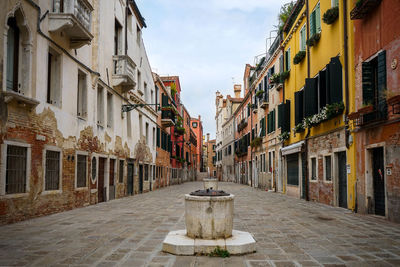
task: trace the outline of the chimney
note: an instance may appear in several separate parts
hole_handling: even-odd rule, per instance
[[[209,142],[210,137],[210,133],[207,133],[207,142]]]
[[[235,98],[240,98],[241,91],[242,89],[240,84],[235,84],[234,86],[234,90]]]

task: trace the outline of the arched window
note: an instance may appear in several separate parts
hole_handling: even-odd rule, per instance
[[[31,31],[29,27],[29,24],[23,11],[20,5],[17,5],[14,10],[10,12],[7,16],[5,23],[4,36],[4,50],[5,50],[3,70],[3,90],[20,94],[28,97],[32,97],[31,87],[32,63],[32,57],[33,45]]]
[[[11,90],[17,92],[18,92],[18,73],[19,51],[20,32],[15,17],[10,17],[7,22],[8,27],[7,38],[7,67],[6,74],[7,72],[6,82],[6,86],[7,90]]]

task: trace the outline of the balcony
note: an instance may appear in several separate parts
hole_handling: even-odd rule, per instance
[[[162,126],[167,127],[174,126],[175,124],[175,117],[174,113],[170,110],[163,110],[161,114],[161,122]]]
[[[93,8],[90,3],[86,0],[53,0],[53,11],[49,15],[49,31],[52,33],[58,33],[63,32],[70,40],[70,49],[76,49],[90,43],[94,36],[91,33],[91,19]]]
[[[351,10],[350,14],[350,18],[353,20],[362,19],[366,18],[370,12],[371,12],[379,6],[381,2],[381,0],[361,0],[356,2],[355,7]]]
[[[136,84],[135,77],[135,71],[136,65],[130,57],[126,55],[114,55],[113,58],[114,68],[112,78],[113,79],[112,84],[114,86],[121,86],[123,93],[133,89]]]
[[[374,106],[369,106],[361,109],[357,112],[356,112],[349,114],[349,119],[354,121],[355,125],[360,127],[369,125],[373,125],[382,123],[388,119],[388,111],[386,102],[384,100],[380,100],[378,105]]]

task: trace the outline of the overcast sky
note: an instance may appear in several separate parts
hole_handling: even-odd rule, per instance
[[[255,56],[265,53],[266,41],[277,22],[278,13],[281,5],[289,0],[147,0],[136,0],[136,1],[148,27],[142,31],[145,45],[152,69],[160,75],[176,75],[180,77],[182,92],[181,97],[191,116],[196,118],[200,113],[204,127],[204,134],[209,133],[215,138],[215,93],[218,89],[225,97],[229,93],[233,96],[233,83],[243,84],[243,76],[245,63],[253,64]]]

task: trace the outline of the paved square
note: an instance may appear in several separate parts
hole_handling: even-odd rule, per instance
[[[0,227],[0,266],[20,265],[41,266],[222,266],[385,266],[400,266],[400,225],[391,223],[379,218],[358,215],[344,209],[304,201],[276,193],[263,191],[246,186],[228,183],[219,183],[220,188],[236,195],[235,206],[234,229],[250,232],[256,240],[257,252],[249,255],[232,257],[224,259],[220,258],[185,256],[178,257],[161,252],[162,242],[168,232],[174,230],[184,229],[184,194],[203,187],[201,183],[195,182],[173,186],[148,193],[116,200],[109,202]]]

